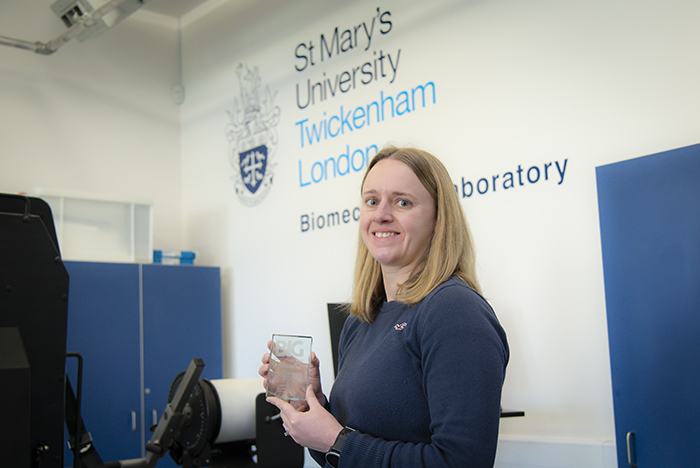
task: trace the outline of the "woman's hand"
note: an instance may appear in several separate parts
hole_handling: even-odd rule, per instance
[[[317,398],[312,383],[307,388],[306,394],[308,409],[304,411],[295,409],[292,405],[285,401],[271,396],[265,400],[279,408],[284,428],[296,443],[310,449],[326,453],[332,446],[343,427],[324,407]]]
[[[320,405],[326,407],[326,398],[322,391],[321,381],[320,376],[320,361],[315,353],[316,352],[312,352],[309,361],[309,385],[313,386],[313,391]]]
[[[263,386],[266,391],[268,387],[268,378],[270,358],[270,352],[263,355],[261,360],[262,364],[259,368],[258,372],[261,377],[263,377]],[[268,350],[272,349],[271,348],[272,341],[268,339],[267,346]]]

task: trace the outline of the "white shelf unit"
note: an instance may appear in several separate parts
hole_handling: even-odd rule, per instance
[[[61,253],[63,260],[111,262],[128,262],[151,263],[153,256],[152,215],[152,201],[132,200],[95,194],[41,189],[34,189],[30,195],[40,198],[48,203],[52,211]]]

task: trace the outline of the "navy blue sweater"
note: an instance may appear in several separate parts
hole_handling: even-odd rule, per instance
[[[435,289],[419,304],[410,306],[397,302],[384,303],[373,323],[368,324],[351,317],[346,321],[339,343],[339,371],[330,395],[330,410],[340,423],[357,430],[347,437],[340,459],[340,468],[492,468],[497,444],[501,393],[509,352],[505,333],[488,303],[461,280],[452,278]],[[315,459],[324,466],[323,454],[311,452]]]

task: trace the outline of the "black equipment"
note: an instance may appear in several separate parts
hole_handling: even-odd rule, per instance
[[[9,461],[3,452],[3,465],[16,467],[63,468],[64,428],[64,389],[68,288],[69,278],[61,260],[50,207],[43,200],[15,195],[0,195],[0,323],[3,363],[0,369],[0,396],[4,408],[0,409],[0,439],[5,447],[11,448]],[[21,389],[29,378],[29,392],[17,399]],[[29,398],[29,416],[25,415],[26,410],[13,407],[19,400],[23,409]],[[25,369],[19,377],[18,364]],[[29,435],[25,439],[26,425]]]
[[[69,447],[74,452],[74,468],[152,468],[164,456],[170,454],[177,464],[186,467],[237,468],[302,468],[304,461],[304,449],[284,434],[278,409],[266,402],[263,394],[250,396],[250,406],[255,405],[255,431],[250,439],[237,440],[227,432],[220,430],[240,402],[231,405],[232,396],[223,391],[233,380],[210,381],[199,378],[205,365],[201,359],[193,359],[188,369],[175,378],[165,410],[146,447],[146,457],[103,463],[80,416],[82,356],[66,352],[69,276],[62,262],[50,206],[41,199],[17,195],[0,194],[0,402],[0,439],[3,449],[1,465],[16,468],[64,468],[64,422],[69,434]],[[65,372],[66,356],[79,359],[76,393]]]
[[[304,463],[304,452],[302,447],[298,445],[290,437],[285,437],[278,408],[266,402],[264,393],[258,394],[255,399],[255,439],[247,440],[238,440],[221,432],[225,409],[231,407],[230,397],[221,387],[226,380],[211,381],[204,379],[199,379],[192,392],[186,407],[187,419],[181,433],[176,437],[170,451],[172,457],[178,465],[188,468],[207,466],[211,468],[287,468],[302,467]],[[171,400],[182,385],[187,385],[187,375],[182,373],[175,378],[170,391]]]
[[[285,436],[278,410],[266,402],[264,393],[258,394],[255,400],[256,412],[256,426],[255,439],[245,440],[221,440],[220,433],[222,419],[227,417],[221,410],[229,405],[221,399],[226,397],[217,391],[217,385],[211,381],[199,378],[204,367],[202,359],[193,359],[187,371],[180,373],[172,384],[168,404],[146,447],[147,454],[145,458],[118,461],[105,464],[104,468],[153,468],[158,460],[169,452],[174,461],[185,468],[207,467],[214,468],[302,468],[304,463],[304,449],[290,438]]]

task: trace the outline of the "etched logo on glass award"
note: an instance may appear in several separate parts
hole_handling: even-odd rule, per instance
[[[312,337],[306,336],[283,335],[273,334],[270,352],[270,360],[268,376],[268,382],[266,396],[273,396],[285,400],[306,400],[306,392],[309,382],[309,362],[312,344]]]

